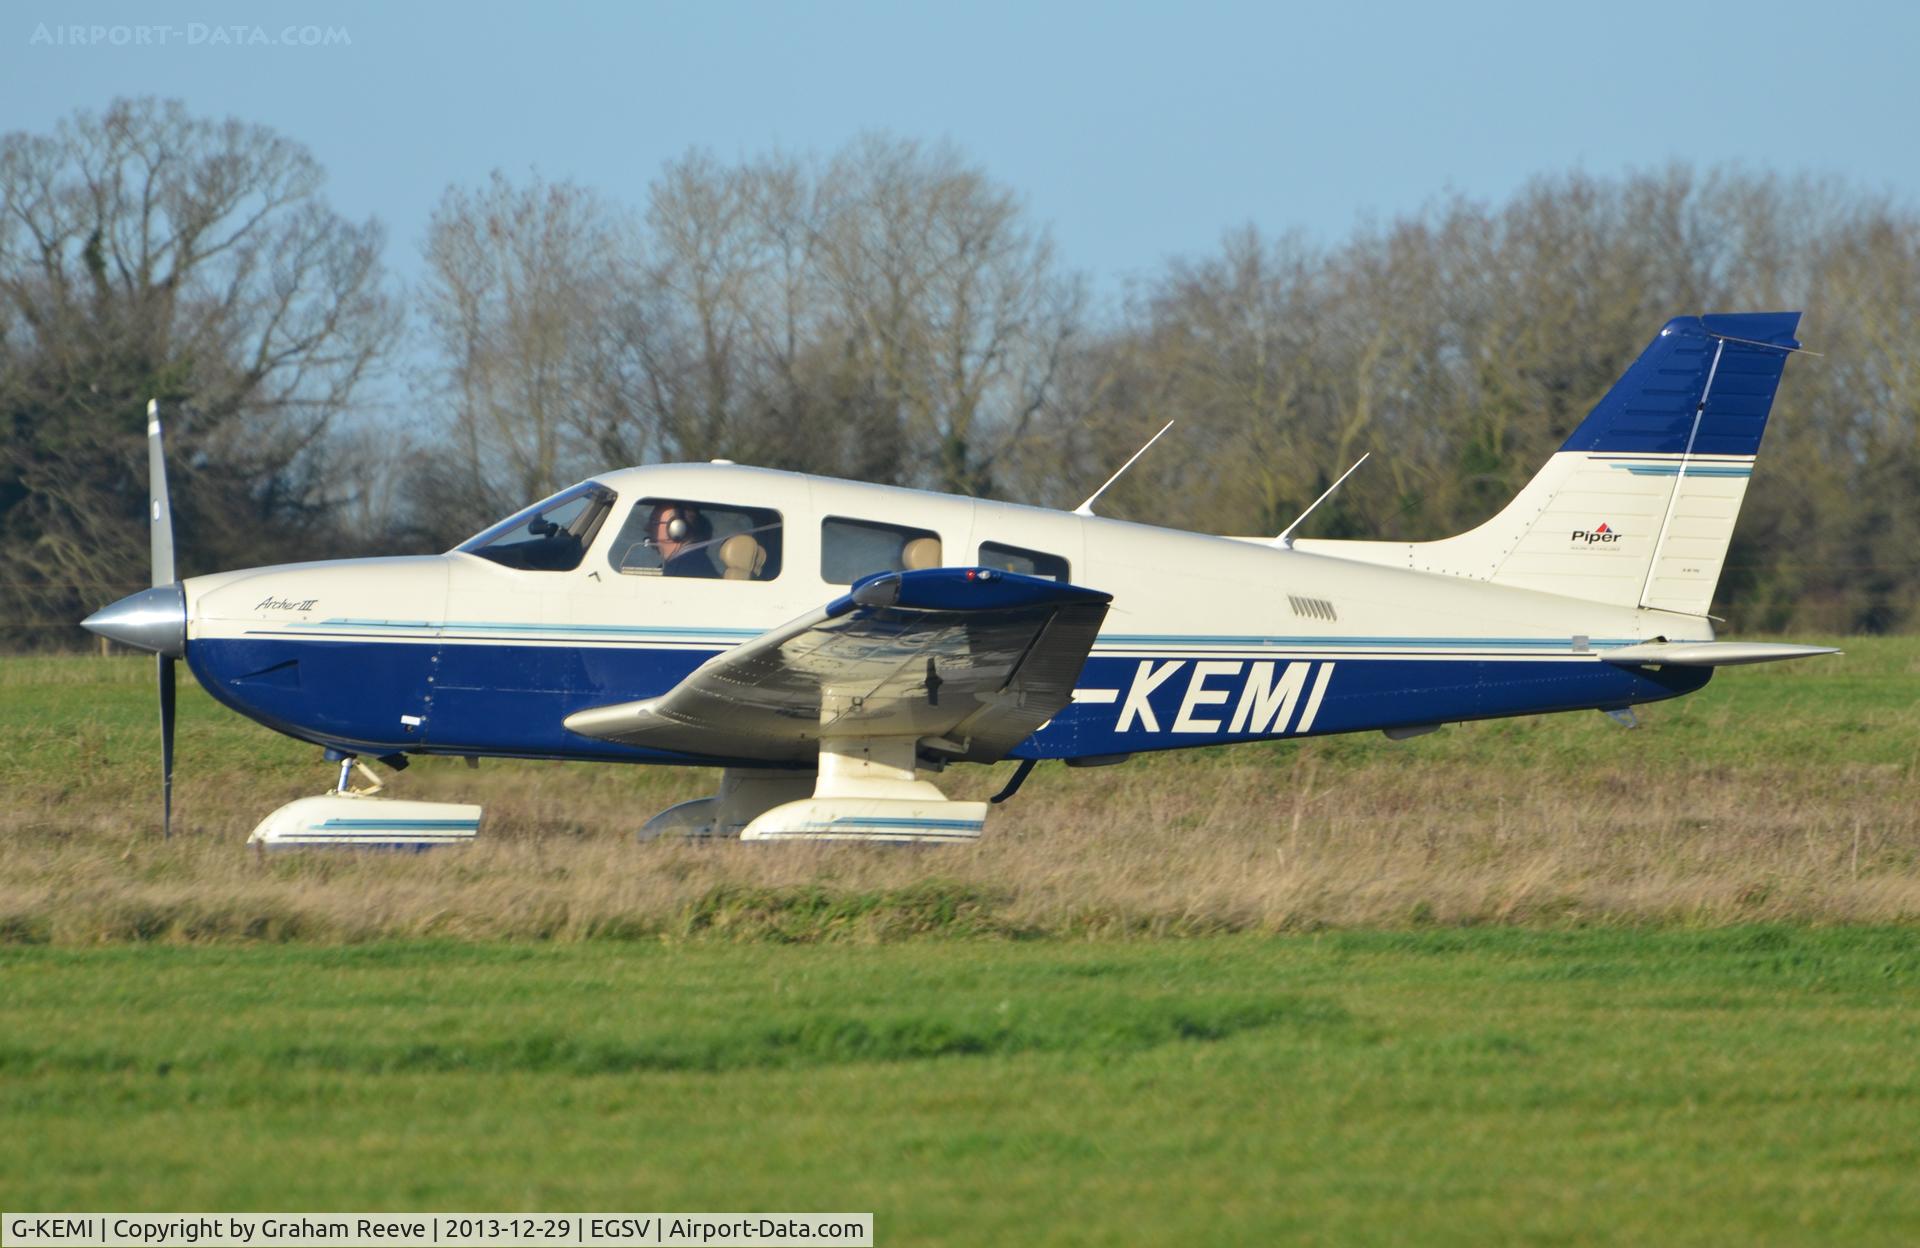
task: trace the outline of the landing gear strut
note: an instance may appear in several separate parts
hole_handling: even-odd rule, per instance
[[[356,756],[350,755],[341,758],[339,777],[333,792],[337,796],[372,797],[385,789],[384,781],[368,766]],[[355,770],[368,782],[366,787],[353,787],[351,781]]]

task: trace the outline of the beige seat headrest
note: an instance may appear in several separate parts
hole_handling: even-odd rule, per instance
[[[902,565],[905,570],[919,570],[937,567],[942,565],[942,545],[939,537],[920,537],[907,542],[902,549]]]
[[[723,578],[733,580],[749,580],[757,578],[764,568],[767,556],[765,550],[751,534],[739,533],[728,538],[719,546],[719,555],[723,568]]]

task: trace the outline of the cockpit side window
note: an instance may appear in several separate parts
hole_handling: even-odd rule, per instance
[[[611,566],[622,575],[658,575],[708,579],[770,581],[779,576],[782,560],[782,519],[778,511],[705,501],[651,497],[638,500],[613,541],[608,556]]]
[[[490,527],[454,548],[511,568],[538,571],[569,571],[578,567],[616,499],[613,491],[593,481],[569,488]]]
[[[993,542],[983,542],[979,549],[979,562],[980,566],[1031,576],[1048,578],[1064,583],[1070,581],[1070,565],[1067,559],[1060,556]]]
[[[936,532],[912,527],[831,516],[823,521],[821,576],[829,584],[851,584],[873,573],[939,567],[943,562],[941,539]]]

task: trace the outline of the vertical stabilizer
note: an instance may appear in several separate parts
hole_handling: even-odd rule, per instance
[[[1669,322],[1534,479],[1497,516],[1465,534],[1429,543],[1299,542],[1300,550],[1457,575],[1619,606],[1639,606],[1697,615],[1707,613],[1787,356],[1796,348],[1797,312],[1681,316]]]

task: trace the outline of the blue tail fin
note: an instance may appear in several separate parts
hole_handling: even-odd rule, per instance
[[[1669,322],[1543,468],[1499,514],[1467,533],[1426,543],[1301,542],[1297,549],[1482,580],[1610,605],[1701,615],[1708,611],[1787,356],[1796,348],[1797,312],[1681,316]]]
[[[1801,313],[1775,312],[1673,318],[1560,448],[1573,452],[1678,454],[1751,456],[1756,455],[1787,355],[1800,344],[1793,338]]]

